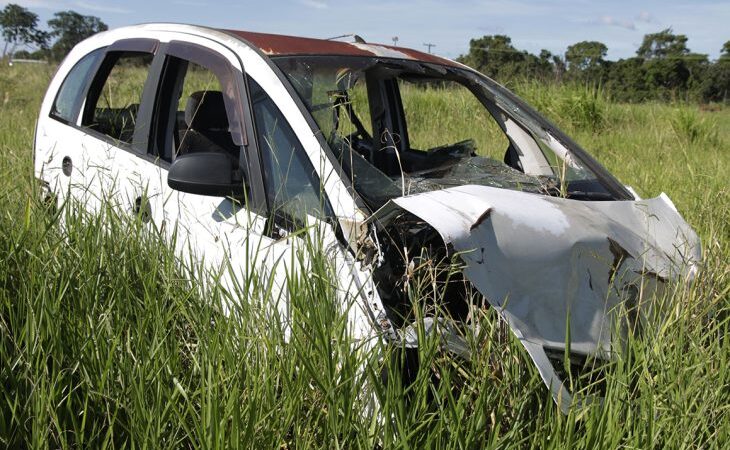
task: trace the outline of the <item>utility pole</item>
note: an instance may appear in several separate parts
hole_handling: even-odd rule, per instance
[[[398,36],[394,36],[393,38],[392,36],[393,46],[397,46],[397,43],[399,39]]]
[[[429,55],[431,52],[431,48],[436,46],[436,44],[430,43],[424,43],[423,45],[427,47]]]

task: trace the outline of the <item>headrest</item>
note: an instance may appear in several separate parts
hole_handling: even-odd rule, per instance
[[[229,126],[222,92],[218,91],[197,91],[190,95],[187,101],[185,111],[185,121],[188,127],[197,130],[219,130],[228,131]]]

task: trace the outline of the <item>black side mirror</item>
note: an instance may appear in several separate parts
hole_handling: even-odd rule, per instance
[[[232,157],[226,153],[214,152],[198,152],[178,156],[171,165],[168,172],[168,184],[171,188],[184,192],[201,195],[220,196],[230,196],[239,197],[244,194],[243,181]]]

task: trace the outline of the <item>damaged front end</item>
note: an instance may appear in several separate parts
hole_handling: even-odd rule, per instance
[[[455,328],[432,317],[416,317],[411,308],[414,301],[426,311],[443,311],[457,324],[468,324],[473,307],[491,306],[499,313],[528,352],[561,409],[567,411],[577,392],[569,392],[571,366],[591,361],[609,360],[621,350],[624,336],[653,311],[656,295],[674,281],[689,281],[695,276],[700,258],[699,240],[665,195],[641,201],[576,142],[513,93],[486,77],[463,66],[385,57],[318,57],[280,57],[275,61],[301,99],[316,126],[312,129],[326,141],[327,156],[340,170],[340,175],[368,220],[366,234],[347,237],[352,249],[362,255],[363,267],[370,268],[388,318],[377,317],[378,326],[386,322],[388,335],[396,334],[406,346],[418,346],[419,325],[439,331],[451,352],[464,353]]]
[[[394,325],[401,330],[407,346],[417,345],[409,318],[406,290],[409,279],[422,265],[435,264],[457,255],[461,262],[460,271],[455,271],[454,266],[435,268],[421,301],[440,298],[440,305],[456,323],[465,321],[473,304],[471,290],[475,289],[504,319],[529,354],[557,404],[565,413],[574,402],[573,393],[569,391],[564,366],[566,349],[572,364],[579,366],[590,360],[609,360],[621,349],[623,334],[639,324],[642,316],[652,311],[654,300],[671,281],[690,282],[696,274],[700,257],[700,240],[664,194],[654,199],[635,201],[590,202],[540,195],[485,186],[469,185],[395,198],[378,210],[370,220],[376,225],[384,255],[373,271],[384,304]],[[442,326],[448,336],[443,340],[446,350],[465,355],[463,342]]]

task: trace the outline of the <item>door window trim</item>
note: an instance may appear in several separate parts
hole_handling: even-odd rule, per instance
[[[318,188],[320,202],[323,208],[322,217],[316,220],[331,224],[334,230],[339,230],[337,218],[321,179],[314,169],[313,163],[306,153],[303,144],[292,128],[286,116],[264,88],[250,76],[247,81],[249,92],[253,90],[249,83],[255,83],[257,87],[272,103],[275,110],[282,119],[289,130],[288,134],[295,140],[296,146],[304,155],[303,162],[311,172],[311,182],[313,186]],[[264,165],[266,161],[261,153],[263,146],[259,145],[258,151],[259,169],[262,175],[267,216],[271,220],[278,226],[290,232],[296,231],[305,225],[300,218],[293,217],[272,205],[270,195],[268,183],[263,175],[266,169]],[[251,118],[256,138],[250,141],[258,141],[260,137],[260,130],[253,112],[253,98],[249,96],[248,100],[251,105]],[[268,223],[266,227],[271,234],[274,230],[272,224]]]
[[[96,75],[100,66],[106,55],[106,51],[107,47],[100,47],[89,52],[76,61],[64,78],[57,91],[48,117],[67,125],[74,126],[78,123],[80,113],[82,109],[88,94],[88,89]],[[71,110],[70,117],[65,118],[57,112],[56,107],[60,96],[63,89],[70,77],[82,62],[91,57],[95,58],[86,74],[85,78],[82,82],[78,91]]]
[[[224,46],[225,51],[230,53],[238,62],[240,69],[234,66],[222,52],[196,43],[178,40],[174,40],[162,45],[158,54],[160,61],[160,71],[154,107],[152,132],[156,134],[148,150],[147,157],[166,168],[174,161],[174,153],[169,162],[158,155],[164,155],[165,148],[172,145],[172,136],[177,105],[177,99],[168,98],[170,89],[175,89],[175,81],[170,78],[177,75],[177,71],[168,73],[171,61],[170,57],[194,63],[212,71],[224,88],[224,100],[230,128],[237,126],[240,151],[239,156],[239,167],[244,175],[248,189],[247,197],[248,209],[258,214],[266,211],[266,201],[256,139],[250,139],[254,134],[249,95],[244,64],[236,53]]]
[[[241,99],[244,92],[242,88],[242,78],[240,82],[234,69],[223,55],[203,46],[193,43],[175,40],[168,42],[164,54],[198,64],[211,70],[218,78],[222,86],[230,87],[232,91],[227,89],[223,92],[229,123],[229,128],[234,142],[239,146],[248,146],[248,137],[244,125],[244,116]]]
[[[78,119],[74,127],[113,146],[130,152],[138,156],[147,154],[151,129],[151,118],[161,70],[160,53],[161,44],[158,40],[145,38],[133,38],[120,40],[107,47],[104,55],[99,62],[84,95],[84,104],[80,114],[81,124]],[[132,52],[149,53],[153,58],[148,70],[147,76],[144,84],[142,97],[136,119],[132,143],[127,143],[114,138],[83,125],[93,115],[95,106],[102,89],[110,73],[118,59],[109,60],[111,53],[119,53],[122,52]],[[93,97],[94,101],[88,102]]]

